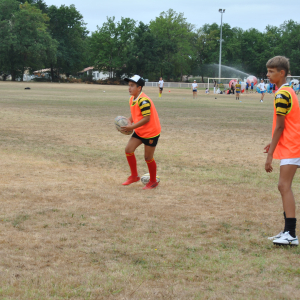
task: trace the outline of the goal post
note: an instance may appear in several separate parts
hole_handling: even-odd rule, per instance
[[[229,84],[230,80],[237,80],[240,78],[234,78],[230,77],[232,78],[208,78],[208,83],[207,87],[209,90],[210,79],[212,83],[214,81],[215,81],[219,84],[221,83],[225,84]],[[221,82],[224,81],[226,82]]]

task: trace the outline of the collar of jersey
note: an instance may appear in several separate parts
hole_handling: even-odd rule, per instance
[[[138,96],[137,98],[133,99],[133,102],[137,101],[141,95],[143,93],[141,92]]]
[[[279,90],[284,86],[289,86],[289,84],[287,82],[283,84],[278,90]]]

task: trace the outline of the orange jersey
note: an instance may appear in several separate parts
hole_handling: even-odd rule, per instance
[[[273,123],[272,136],[276,126],[277,114],[282,115],[281,110],[284,103],[282,102],[278,106],[277,103],[282,99],[287,99],[285,100],[291,104],[286,105],[287,109],[285,114],[285,118],[284,129],[282,133],[278,143],[273,154],[273,158],[277,159],[300,158],[300,111],[298,99],[293,89],[287,86],[284,86],[276,92],[274,102],[274,110]]]
[[[134,101],[134,97],[132,96],[129,101],[130,108],[133,121],[135,123],[139,122],[144,116],[150,115],[150,121],[144,125],[134,130],[136,134],[142,138],[146,138],[147,139],[155,137],[159,135],[161,131],[161,127],[157,111],[152,101],[146,94],[142,92],[136,101]]]

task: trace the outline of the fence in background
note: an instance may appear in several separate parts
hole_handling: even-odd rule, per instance
[[[190,88],[192,87],[192,83],[188,83],[172,82],[164,82],[164,88]],[[158,87],[158,82],[145,82],[145,86],[148,87]],[[198,88],[207,88],[208,83],[198,83]],[[214,85],[213,83],[210,83],[209,86],[210,89],[213,89]],[[224,89],[226,89],[230,86],[228,84],[224,84]]]

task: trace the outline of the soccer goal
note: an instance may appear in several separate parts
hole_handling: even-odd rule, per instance
[[[224,89],[226,84],[227,86],[231,80],[238,80],[238,78],[208,78],[208,82],[207,86],[208,90],[210,87],[210,83],[213,84],[215,80],[217,83],[218,84],[220,89]],[[224,86],[219,86],[221,85],[222,85]]]

